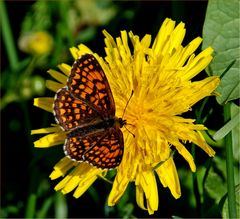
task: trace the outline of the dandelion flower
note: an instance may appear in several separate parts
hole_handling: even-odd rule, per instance
[[[53,41],[52,36],[47,32],[43,31],[39,31],[37,32],[33,32],[22,34],[24,35],[20,37],[19,42],[19,48],[23,51],[33,55],[44,55],[49,54],[53,47]]]
[[[101,65],[108,79],[114,98],[116,106],[116,116],[121,118],[125,109],[124,119],[128,122],[127,128],[122,128],[124,139],[124,152],[122,160],[118,167],[111,191],[108,198],[108,205],[113,206],[118,202],[130,182],[135,183],[136,189],[136,203],[151,214],[158,209],[158,192],[156,175],[164,187],[168,187],[175,199],[179,198],[181,194],[179,179],[174,161],[171,154],[174,149],[184,157],[193,172],[197,170],[192,156],[184,145],[185,142],[192,142],[201,148],[210,156],[214,156],[215,152],[205,141],[200,132],[207,129],[203,124],[195,124],[193,119],[180,116],[190,110],[193,105],[205,97],[212,95],[219,82],[219,77],[208,77],[199,81],[191,79],[205,69],[212,59],[213,49],[209,47],[197,55],[193,54],[201,43],[202,39],[198,37],[190,42],[186,47],[182,45],[186,30],[182,22],[176,26],[174,21],[167,18],[163,23],[155,39],[151,43],[151,35],[146,35],[141,39],[131,32],[121,31],[121,36],[115,39],[106,31],[102,31],[105,37],[105,46],[106,57],[102,58],[82,44],[69,50],[75,59],[86,53],[93,54]],[[105,175],[107,171],[92,166],[85,162],[81,163],[75,162],[65,156],[55,166],[49,178],[53,179],[64,177],[56,186],[55,190],[60,191],[65,194],[74,190],[73,196],[78,198],[86,191],[97,178]],[[63,144],[67,134],[57,125],[52,127],[32,131],[32,134],[46,133],[47,135],[34,142],[35,147],[48,147]],[[66,82],[72,67],[64,63],[58,66],[61,71],[49,70],[49,74],[58,81],[47,81],[46,86],[54,92],[66,85]],[[52,113],[53,97],[35,98],[34,105]],[[126,104],[133,89],[134,93],[126,109]],[[129,39],[133,48],[129,48]]]

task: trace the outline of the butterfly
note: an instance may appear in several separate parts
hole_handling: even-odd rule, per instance
[[[94,166],[104,169],[111,169],[117,167],[120,163],[122,159],[124,148],[123,134],[120,128],[121,128],[126,124],[126,120],[124,120],[115,116],[115,104],[109,84],[105,74],[99,63],[92,54],[84,54],[75,61],[71,69],[70,75],[67,81],[67,85],[56,92],[53,105],[53,112],[56,121],[65,132],[66,130],[67,136],[64,145],[64,152],[71,160],[82,162],[87,162]]]

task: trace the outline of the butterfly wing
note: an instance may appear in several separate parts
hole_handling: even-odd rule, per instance
[[[92,54],[85,54],[76,60],[73,65],[71,73],[68,80],[67,85],[71,94],[76,98],[83,101],[90,106],[98,111],[100,116],[103,118],[109,118],[115,116],[115,105],[111,90],[108,81],[102,68],[96,59]]]
[[[100,65],[92,54],[86,54],[77,59],[74,63],[66,86],[61,89],[56,93],[53,108],[56,120],[64,130],[69,131],[64,146],[65,154],[75,161],[86,161],[95,166],[100,168],[107,169],[114,168],[120,164],[123,154],[123,135],[120,129],[113,126],[109,126],[109,121],[113,119],[115,115],[115,103],[106,77]],[[105,128],[99,126],[100,123],[107,125]]]
[[[59,90],[56,94],[54,99],[53,110],[54,115],[57,122],[63,129],[67,131],[75,128],[89,125],[105,119],[112,118],[115,114],[115,105],[113,97],[106,77],[100,65],[93,55],[89,54],[85,54],[75,61],[72,67],[71,73],[67,82],[67,86]]]
[[[90,107],[89,105],[82,101],[73,97],[72,96],[69,91],[67,87],[64,87],[58,91],[55,96],[54,101],[53,108],[53,112],[55,116],[56,121],[65,131],[71,130],[77,127],[81,127],[87,124],[90,124],[95,122],[101,119],[97,111]]]
[[[117,167],[120,163],[122,159],[124,147],[123,146],[123,135],[120,129],[111,128],[107,131],[102,131],[91,135],[81,136],[69,136],[66,141],[64,146],[65,154],[71,158],[77,161],[86,161],[95,166],[99,168],[105,169],[109,169]]]

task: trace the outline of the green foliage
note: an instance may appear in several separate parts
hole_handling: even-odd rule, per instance
[[[66,198],[63,194],[59,193],[56,193],[54,197],[54,202],[55,214],[55,218],[67,218],[68,212],[68,210]],[[47,217],[48,213],[49,212],[46,212],[45,217]]]
[[[220,213],[221,209],[218,208],[218,205],[221,199],[226,193],[227,190],[226,185],[226,178],[225,163],[221,158],[215,157],[209,170],[204,185],[204,194],[205,192],[203,203],[203,207],[204,205],[203,211],[205,216],[210,215],[213,217],[219,217],[221,212]],[[209,202],[212,202],[211,207],[209,206]]]
[[[228,1],[222,0],[210,0],[208,7],[205,21],[203,29],[203,49],[211,45],[214,49],[216,54],[215,54],[213,62],[209,65],[208,74],[222,76],[221,83],[217,90],[221,95],[217,97],[217,101],[221,104],[240,98],[240,77],[239,73],[240,57],[240,47],[239,34],[240,32],[239,27],[240,19],[239,12],[240,2],[237,0],[232,0]],[[234,62],[235,62],[226,74],[222,75],[226,68]]]
[[[21,29],[22,33],[31,32],[33,31],[46,30],[50,28],[52,24],[51,15],[51,10],[57,6],[57,4],[53,2],[51,3],[53,7],[49,7],[49,2],[45,1],[36,1],[35,5],[34,3],[31,10],[29,11],[28,12],[23,22],[22,23],[22,27]]]
[[[227,193],[222,199],[223,206],[222,210],[223,208],[222,213],[222,217],[226,219],[229,218],[229,211],[228,204]],[[236,204],[238,215],[240,211],[240,184],[239,184],[235,187],[236,199]],[[239,219],[239,214],[238,217]]]
[[[215,139],[213,140],[218,140],[222,139],[231,131],[235,128],[238,131],[239,127],[240,119],[239,121],[240,115],[240,108],[233,104],[234,105],[232,105],[236,112],[231,113],[232,115],[232,119],[225,124],[222,128],[215,133],[213,137]],[[232,145],[239,145],[238,136],[238,132],[235,131],[233,134],[233,136],[236,142],[237,143]]]
[[[215,185],[214,183],[218,182],[217,187],[213,188],[212,197],[214,193],[216,195],[212,198],[219,203],[219,207],[223,217],[239,217],[237,207],[239,208],[239,199],[237,205],[236,198],[239,192],[235,190],[235,186],[239,183],[239,165],[240,161],[239,156],[239,134],[240,112],[239,106],[229,102],[240,98],[240,91],[239,62],[240,56],[239,25],[240,21],[239,12],[240,2],[236,0],[227,1],[221,0],[210,0],[208,6],[206,17],[203,30],[204,41],[203,48],[210,45],[214,48],[216,54],[213,61],[209,66],[208,73],[212,75],[217,75],[221,77],[221,83],[217,90],[220,95],[216,98],[219,103],[224,105],[224,117],[225,125],[216,132],[213,137],[215,140],[224,139],[225,141],[226,155],[226,172],[222,167],[217,171],[222,174],[227,173],[225,177],[227,190],[224,192],[221,180],[217,175],[209,176],[212,181],[209,185]],[[220,163],[224,164],[224,159],[222,159]]]

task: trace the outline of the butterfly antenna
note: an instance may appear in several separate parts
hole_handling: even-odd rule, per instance
[[[131,94],[127,102],[125,107],[121,118],[123,118],[127,107],[132,97],[134,92],[133,93],[133,89],[131,93]],[[135,134],[133,134],[124,124],[124,126],[129,133],[133,135],[134,139],[135,138]]]
[[[125,107],[121,118],[123,118],[124,115],[127,107],[129,103],[131,98],[132,98],[134,91],[133,93],[133,89],[131,93],[131,94],[127,102]]]
[[[129,133],[133,135],[134,139],[135,138],[135,134],[132,132],[124,125],[124,126]]]

